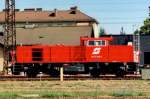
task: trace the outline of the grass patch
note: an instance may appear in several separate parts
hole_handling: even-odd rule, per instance
[[[58,93],[54,92],[48,92],[50,93],[41,94],[40,96],[45,98],[52,97],[68,97],[75,96],[71,93],[60,93],[56,92]]]
[[[23,93],[17,92],[19,93],[15,92],[17,93],[10,93],[6,92],[4,93],[0,93],[0,99],[2,98],[5,99],[5,98],[7,99],[9,97],[13,98],[22,97],[26,97],[30,98],[30,97],[49,98],[65,97],[77,97],[88,96],[92,97],[101,96],[113,96],[117,97],[132,96],[145,96],[145,94],[143,93],[139,93],[131,92],[124,91],[120,92],[113,92],[112,94],[101,92],[85,92],[81,93],[77,92],[45,92],[33,94],[29,93]],[[33,95],[37,95],[36,94],[40,96],[35,96]]]
[[[5,97],[17,97],[19,96],[15,93],[5,92],[1,93],[0,94],[0,98]]]
[[[88,81],[66,81],[62,82],[56,81],[40,81],[42,82],[34,81],[12,81],[0,82],[0,99],[6,99],[4,98],[2,97],[8,97],[6,98],[13,97],[17,98],[20,97],[33,97],[37,95],[37,97],[57,97],[74,97],[91,96],[114,96],[118,97],[125,96],[150,96],[150,85],[149,87],[150,81],[133,80],[104,80],[90,81],[86,80]]]
[[[140,92],[135,94],[137,94],[137,96],[148,96],[144,93]]]
[[[74,97],[87,96],[103,96],[104,94],[105,93],[95,92],[85,92],[81,93],[75,92],[46,92],[42,94],[41,92],[40,96],[45,98],[52,97]]]
[[[140,92],[135,92],[125,91],[121,91],[119,92],[114,92],[110,95],[113,96],[117,97],[130,96],[145,96],[145,94]]]

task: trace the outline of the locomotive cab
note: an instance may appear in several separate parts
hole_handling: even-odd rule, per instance
[[[114,40],[113,39],[112,37],[105,37],[95,38],[81,37],[80,40],[80,45],[83,46],[108,46],[110,41]]]

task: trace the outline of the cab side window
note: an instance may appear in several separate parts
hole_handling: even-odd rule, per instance
[[[95,45],[95,41],[89,41],[88,44],[90,46],[94,46]]]
[[[88,41],[88,44],[86,45],[91,46],[105,46],[106,45],[106,41],[104,40],[98,40],[96,41]]]

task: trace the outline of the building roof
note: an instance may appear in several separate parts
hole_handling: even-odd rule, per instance
[[[98,22],[95,19],[85,14],[76,8],[77,9],[63,10],[59,10],[55,9],[54,11],[44,11],[32,10],[16,11],[16,22],[51,22],[55,21],[53,22],[59,21],[57,22],[62,21],[81,21],[85,22],[90,21]],[[0,13],[0,22],[4,22],[5,20],[5,12],[3,11],[1,12]]]
[[[83,36],[87,36],[91,37],[92,33],[92,26],[90,25],[78,25],[74,26],[70,25],[71,26],[55,26],[51,27],[51,26],[46,27],[41,26],[34,28],[28,28],[20,27],[16,28],[16,36],[17,44],[20,45],[38,45],[36,44],[51,45],[61,44],[68,45],[79,45],[80,43],[80,37]],[[75,7],[68,10],[59,10],[55,9],[54,11],[50,11],[32,10],[32,9],[21,11],[16,11],[16,22],[19,23],[35,22],[38,23],[43,22],[47,23],[60,22],[85,22],[87,23],[94,22],[98,23],[95,19],[85,14],[79,10]],[[4,12],[0,12],[0,23],[3,23],[5,20],[5,12],[3,11]],[[0,37],[0,43],[3,44],[5,44],[4,43],[1,35]]]

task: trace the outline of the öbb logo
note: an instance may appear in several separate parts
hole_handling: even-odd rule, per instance
[[[100,54],[101,50],[101,48],[94,48],[92,54],[95,55]]]

